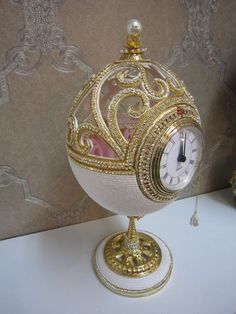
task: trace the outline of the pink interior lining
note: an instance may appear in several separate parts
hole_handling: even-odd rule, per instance
[[[93,147],[90,153],[92,155],[99,157],[103,157],[113,159],[118,159],[117,155],[116,154],[112,148],[101,138],[95,135],[91,137],[90,138],[90,139],[93,143]],[[124,137],[127,141],[129,141],[132,135],[133,131],[132,129],[128,128],[124,127],[126,128],[122,128],[121,131]]]

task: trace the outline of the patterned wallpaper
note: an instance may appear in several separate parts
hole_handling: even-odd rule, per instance
[[[236,2],[232,0],[149,0],[145,1],[137,0],[86,0],[82,1],[68,0],[0,0],[0,199],[0,239],[11,237],[103,217],[112,214],[91,200],[78,185],[68,165],[65,147],[66,118],[74,96],[90,75],[118,57],[126,32],[126,21],[132,18],[139,18],[143,25],[143,40],[150,58],[168,66],[184,81],[196,100],[202,117],[205,136],[205,150],[201,172],[201,193],[225,187],[236,164],[236,21],[234,17],[236,10]],[[183,197],[196,194],[195,181],[185,192]]]

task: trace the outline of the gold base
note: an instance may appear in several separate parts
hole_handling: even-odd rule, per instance
[[[128,231],[117,234],[110,239],[106,244],[104,250],[104,258],[107,264],[112,271],[118,273],[119,275],[133,277],[142,277],[156,271],[161,262],[162,257],[160,248],[156,241],[150,236],[146,234],[142,233],[136,231],[135,221],[141,217],[135,216],[129,216],[129,226]]]
[[[159,246],[153,238],[146,234],[138,232],[137,235],[137,239],[133,240],[133,241],[128,238],[126,232],[124,232],[116,235],[111,238],[106,244],[104,251],[104,257],[110,269],[115,272],[119,274],[124,276],[135,277],[142,277],[156,271],[161,261],[161,251]]]
[[[148,234],[140,233],[152,238],[155,243],[159,243],[161,247],[161,251],[163,252],[163,261],[161,261],[160,268],[148,275],[140,278],[134,278],[117,274],[112,275],[110,268],[105,261],[103,252],[107,243],[112,239],[122,234],[116,233],[111,237],[107,237],[99,242],[96,248],[93,259],[93,264],[96,275],[103,285],[111,291],[119,295],[130,297],[142,297],[151,295],[157,292],[163,288],[166,284],[170,278],[173,266],[173,259],[170,250],[164,242],[160,239],[154,235],[150,234],[150,237]],[[142,284],[145,279],[147,284]],[[163,268],[163,262],[165,266]],[[153,279],[149,279],[150,276]],[[135,285],[133,284],[135,280]]]

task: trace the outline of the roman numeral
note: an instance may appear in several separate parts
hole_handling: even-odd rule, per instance
[[[165,164],[160,167],[163,168],[163,169],[167,167],[167,164]]]
[[[192,154],[193,153],[197,151],[197,148],[196,148],[192,150]]]
[[[168,176],[168,174],[167,171],[163,177],[163,179],[166,179]]]
[[[192,166],[194,164],[194,160],[190,160],[189,164],[190,163]]]
[[[170,186],[171,184],[172,186],[173,180],[172,176],[169,182]]]

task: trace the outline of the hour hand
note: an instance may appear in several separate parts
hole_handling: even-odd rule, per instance
[[[186,139],[186,135],[185,138],[181,135],[180,144],[180,150],[177,160],[179,162],[185,162],[186,160],[185,151]]]

